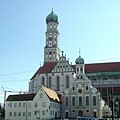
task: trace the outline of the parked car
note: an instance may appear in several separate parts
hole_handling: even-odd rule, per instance
[[[93,117],[84,117],[78,116],[76,120],[97,120]]]

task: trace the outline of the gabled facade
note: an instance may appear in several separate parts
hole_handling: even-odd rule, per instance
[[[60,99],[57,93],[54,91],[42,86],[36,94],[26,94],[12,95],[8,96],[7,100],[6,101],[6,107],[5,120],[34,120],[39,119],[46,120],[58,118],[60,117],[60,109],[61,104]]]
[[[91,85],[91,81],[86,77],[84,70],[84,59],[79,56],[76,60],[76,75],[75,75],[72,83],[72,87],[69,89],[67,89],[65,90],[63,107],[64,109],[64,114],[65,118],[74,118],[74,119],[78,116],[88,116],[97,118],[101,118],[103,116],[102,113],[103,108],[105,105],[105,101],[101,98],[100,93],[96,88]]]

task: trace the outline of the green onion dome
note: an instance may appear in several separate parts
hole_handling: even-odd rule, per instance
[[[80,55],[75,61],[76,64],[84,64],[84,60]]]
[[[46,18],[46,23],[53,21],[53,22],[57,22],[58,24],[58,17],[53,11],[52,9],[52,11]]]

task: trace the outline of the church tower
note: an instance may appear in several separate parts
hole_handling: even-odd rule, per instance
[[[80,56],[76,59],[75,64],[76,62],[76,73],[77,79],[82,80],[85,76],[85,70],[84,72],[85,68],[84,59],[79,55]]]
[[[59,32],[58,31],[58,26],[59,22],[58,21],[58,17],[53,11],[52,9],[52,11],[46,18],[47,29],[46,34],[46,46],[44,48],[44,63],[49,62],[57,62],[59,60],[60,56],[60,51],[58,43]]]

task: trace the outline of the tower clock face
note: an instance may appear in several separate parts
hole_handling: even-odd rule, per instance
[[[49,36],[49,40],[52,40],[54,38],[50,37]]]

